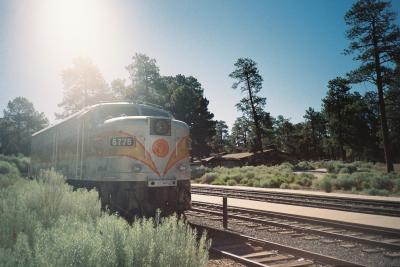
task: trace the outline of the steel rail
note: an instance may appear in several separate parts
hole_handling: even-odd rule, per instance
[[[398,251],[400,250],[400,245],[392,243],[370,239],[365,238],[358,236],[354,236],[342,233],[331,232],[324,230],[309,228],[279,222],[266,220],[263,218],[256,218],[243,215],[231,214],[229,218],[252,222],[257,223],[264,225],[269,225],[277,227],[289,228],[295,230],[310,234],[313,234],[321,236],[329,237],[341,240],[351,241],[368,245],[375,246]],[[288,217],[294,220],[301,221],[309,223],[317,223],[324,227],[328,225],[341,229],[356,231],[368,232],[368,235],[371,235],[371,232],[376,231],[381,235],[383,231],[372,228],[365,227],[357,228],[357,225],[341,224],[342,223],[335,224],[331,222],[326,222],[322,220],[317,220],[311,219],[310,221],[306,221],[303,217],[298,219],[294,216]],[[216,211],[198,208],[193,207],[192,210],[197,212],[206,213],[218,216],[222,214],[220,211]],[[252,210],[243,210],[243,208],[241,212],[252,213]],[[261,213],[257,212],[252,214],[261,216]],[[264,212],[262,216],[267,216]],[[396,237],[400,238],[400,237],[397,233]],[[394,238],[394,236],[392,235],[389,237]],[[388,230],[384,233],[387,234]]]
[[[276,203],[292,205],[313,207],[346,211],[393,216],[400,217],[400,202],[380,200],[372,200],[356,198],[351,198],[332,196],[319,196],[294,193],[274,192],[260,191],[252,189],[247,190],[239,189],[208,187],[192,185],[192,193],[197,194],[218,196],[222,196],[224,195],[228,197]]]
[[[200,232],[207,231],[208,236],[212,238],[213,242],[211,249],[215,252],[240,262],[248,266],[269,266],[267,264],[246,258],[246,255],[239,255],[217,247],[219,245],[213,245],[223,241],[226,245],[226,240],[240,240],[243,242],[253,242],[267,250],[276,250],[280,253],[287,253],[299,257],[315,261],[322,264],[333,266],[341,266],[358,267],[365,266],[359,264],[328,256],[280,244],[234,232],[229,230],[223,230],[193,223],[189,224]]]
[[[270,216],[292,221],[293,220],[300,221],[306,223],[312,223],[323,224],[327,226],[335,227],[348,230],[359,231],[372,232],[376,234],[383,235],[399,237],[400,239],[400,229],[396,229],[378,226],[367,225],[363,224],[346,222],[336,220],[326,219],[319,218],[301,215],[295,215],[289,214],[282,212],[277,212],[247,208],[242,208],[233,206],[229,206],[229,210],[233,212],[252,213],[261,216]],[[213,207],[221,209],[221,205],[217,204],[197,201],[192,201],[192,205],[199,205]]]

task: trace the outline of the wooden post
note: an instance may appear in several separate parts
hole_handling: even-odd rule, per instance
[[[226,229],[228,228],[228,219],[227,202],[227,197],[225,194],[223,197],[223,228]]]

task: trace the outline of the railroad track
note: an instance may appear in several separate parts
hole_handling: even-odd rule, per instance
[[[297,237],[304,236],[318,237],[323,240],[327,237],[327,243],[332,242],[343,243],[341,244],[352,243],[364,244],[376,248],[377,252],[385,253],[389,256],[400,252],[400,230],[356,224],[296,215],[291,215],[280,213],[232,207],[228,207],[228,214],[230,222],[235,223],[247,222],[248,227],[258,227],[258,229],[265,229],[290,235]],[[192,208],[188,214],[198,213],[194,216],[201,216],[201,214],[207,214],[211,215],[213,219],[222,219],[222,205],[213,204],[198,202],[192,202]]]
[[[216,253],[228,258],[230,258],[247,266],[294,267],[299,267],[336,266],[350,266],[348,267],[364,266],[335,258],[295,248],[244,235],[228,230],[222,230],[201,225],[191,223],[192,227],[197,228],[199,232],[206,231],[208,235],[212,240],[211,253]]]
[[[235,198],[252,200],[284,204],[292,205],[313,207],[346,211],[400,217],[400,202],[380,200],[375,200],[356,198],[351,198],[331,196],[321,196],[291,193],[264,191],[253,190],[251,189],[247,190],[230,188],[212,187],[208,187],[192,185],[192,194],[208,195],[215,196],[222,196],[224,195],[231,198]]]

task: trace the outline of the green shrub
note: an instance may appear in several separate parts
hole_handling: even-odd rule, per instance
[[[0,266],[203,266],[207,265],[209,244],[204,235],[198,240],[196,232],[183,222],[173,217],[161,219],[147,219],[137,220],[131,225],[119,217],[102,213],[96,191],[74,190],[64,183],[63,177],[51,171],[46,171],[41,173],[38,180],[30,181],[21,179],[9,187],[0,189],[0,209],[1,213],[0,228]]]
[[[255,187],[262,187],[260,185],[260,181],[258,180],[254,180],[253,185]]]
[[[259,182],[259,187],[268,188],[270,187],[270,180],[268,179],[261,179]]]
[[[289,183],[291,183],[296,182],[294,181],[298,178],[298,174],[293,173],[289,173],[285,178],[286,178],[286,182]]]
[[[351,174],[350,175],[353,184],[352,186],[356,189],[355,190],[359,191],[370,187],[370,178],[375,175],[374,174],[369,172],[355,172]]]
[[[210,183],[212,184],[210,185],[225,185],[225,183],[224,179],[223,179],[220,177],[219,177]]]
[[[353,177],[347,174],[342,174],[341,176],[340,174],[336,181],[335,185],[337,189],[350,190],[354,187],[358,186],[357,185],[356,181],[353,178]]]
[[[213,171],[212,170],[212,169],[202,165],[200,166],[193,166],[191,169],[191,178],[194,179],[201,178],[205,173]]]
[[[395,185],[393,180],[389,177],[385,175],[380,175],[382,176],[375,176],[370,179],[370,184],[371,188],[376,189],[381,189],[385,190],[390,191],[394,188]]]
[[[290,172],[294,171],[295,168],[294,165],[288,162],[285,162],[283,163],[278,166],[271,167],[274,168],[274,167],[276,168],[280,171],[285,171]]]
[[[218,177],[218,173],[212,172],[208,173],[205,173],[201,178],[201,183],[210,184],[210,183],[212,184],[214,180]]]
[[[296,190],[300,189],[300,186],[298,184],[292,183],[290,185],[289,183],[289,188],[292,189]]]
[[[285,176],[281,176],[280,175],[273,177],[270,181],[270,187],[273,188],[278,188],[280,187],[282,183],[286,182],[287,180]]]
[[[299,175],[295,178],[295,183],[304,187],[310,187],[312,184],[313,179],[315,179],[313,175],[304,173],[303,173]]]
[[[255,177],[255,173],[253,172],[247,172],[246,175],[247,178],[250,179],[254,178]]]
[[[282,183],[280,186],[281,189],[289,189],[290,187],[288,183]]]
[[[228,181],[233,179],[238,184],[257,187],[274,188],[286,187],[297,188],[305,188],[312,187],[325,190],[323,191],[336,189],[346,191],[361,192],[366,189],[374,188],[379,190],[383,189],[396,194],[400,191],[400,174],[396,173],[386,174],[381,165],[376,165],[366,162],[360,162],[346,163],[339,161],[323,161],[311,162],[303,161],[294,166],[290,163],[285,163],[275,166],[264,166],[266,165],[238,167],[233,168],[217,167],[203,175],[202,179],[209,180],[211,184],[222,185],[226,185]],[[325,177],[330,180],[322,182],[318,180],[311,174],[296,174],[292,170],[307,169],[312,169],[314,168],[327,168],[329,172]]]
[[[20,176],[20,173],[16,166],[14,164],[4,161],[0,161],[0,174],[2,175],[6,175],[15,177],[16,176]]]
[[[378,196],[387,196],[389,195],[389,191],[384,189],[380,189],[373,188],[369,189],[365,189],[363,192],[369,195]]]
[[[249,181],[249,179],[248,178],[244,178],[240,180],[240,184],[243,185],[247,185]]]
[[[319,183],[319,188],[320,188],[326,192],[328,193],[332,191],[332,182],[330,178],[326,177],[324,177]]]
[[[326,168],[328,173],[334,173],[335,171],[335,166],[333,165],[327,165]]]
[[[326,167],[329,173],[352,173],[358,170],[356,164],[352,163],[344,163],[340,161],[331,161],[327,163]]]
[[[309,162],[305,161],[302,161],[298,163],[294,166],[294,170],[299,171],[313,170],[314,168]]]
[[[236,183],[239,183],[241,180],[242,179],[245,177],[243,176],[239,173],[236,174],[232,174],[229,179],[230,180],[235,180]]]
[[[233,186],[237,185],[237,183],[235,179],[229,179],[226,184],[229,186]]]
[[[0,162],[3,161],[7,162],[16,166],[18,170],[23,176],[27,176],[29,168],[30,161],[29,158],[22,156],[24,155],[15,156],[11,156],[1,155],[0,153]]]
[[[13,184],[18,181],[21,177],[20,178],[20,173],[19,171],[13,163],[11,163],[4,161],[0,161],[0,188],[5,188]]]
[[[136,220],[131,227],[123,220],[115,216],[103,216],[94,224],[89,224],[68,218],[63,218],[51,229],[44,232],[42,228],[37,232],[38,240],[35,247],[37,266],[46,266],[203,266],[207,265],[209,244],[203,235],[199,242],[196,239],[196,232],[187,225],[173,217],[163,219],[158,223],[151,219]]]
[[[250,179],[250,181],[249,179],[246,185],[251,187],[255,186],[254,185],[255,180],[254,179]]]
[[[394,191],[400,193],[400,178],[398,178],[394,180],[395,187]]]
[[[338,173],[343,174],[349,174],[350,173],[350,169],[347,167],[344,167],[340,168]]]

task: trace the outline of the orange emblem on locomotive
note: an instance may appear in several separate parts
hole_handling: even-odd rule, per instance
[[[152,148],[152,150],[155,155],[159,157],[164,157],[168,154],[169,150],[169,146],[167,141],[164,139],[158,139],[153,143]]]

